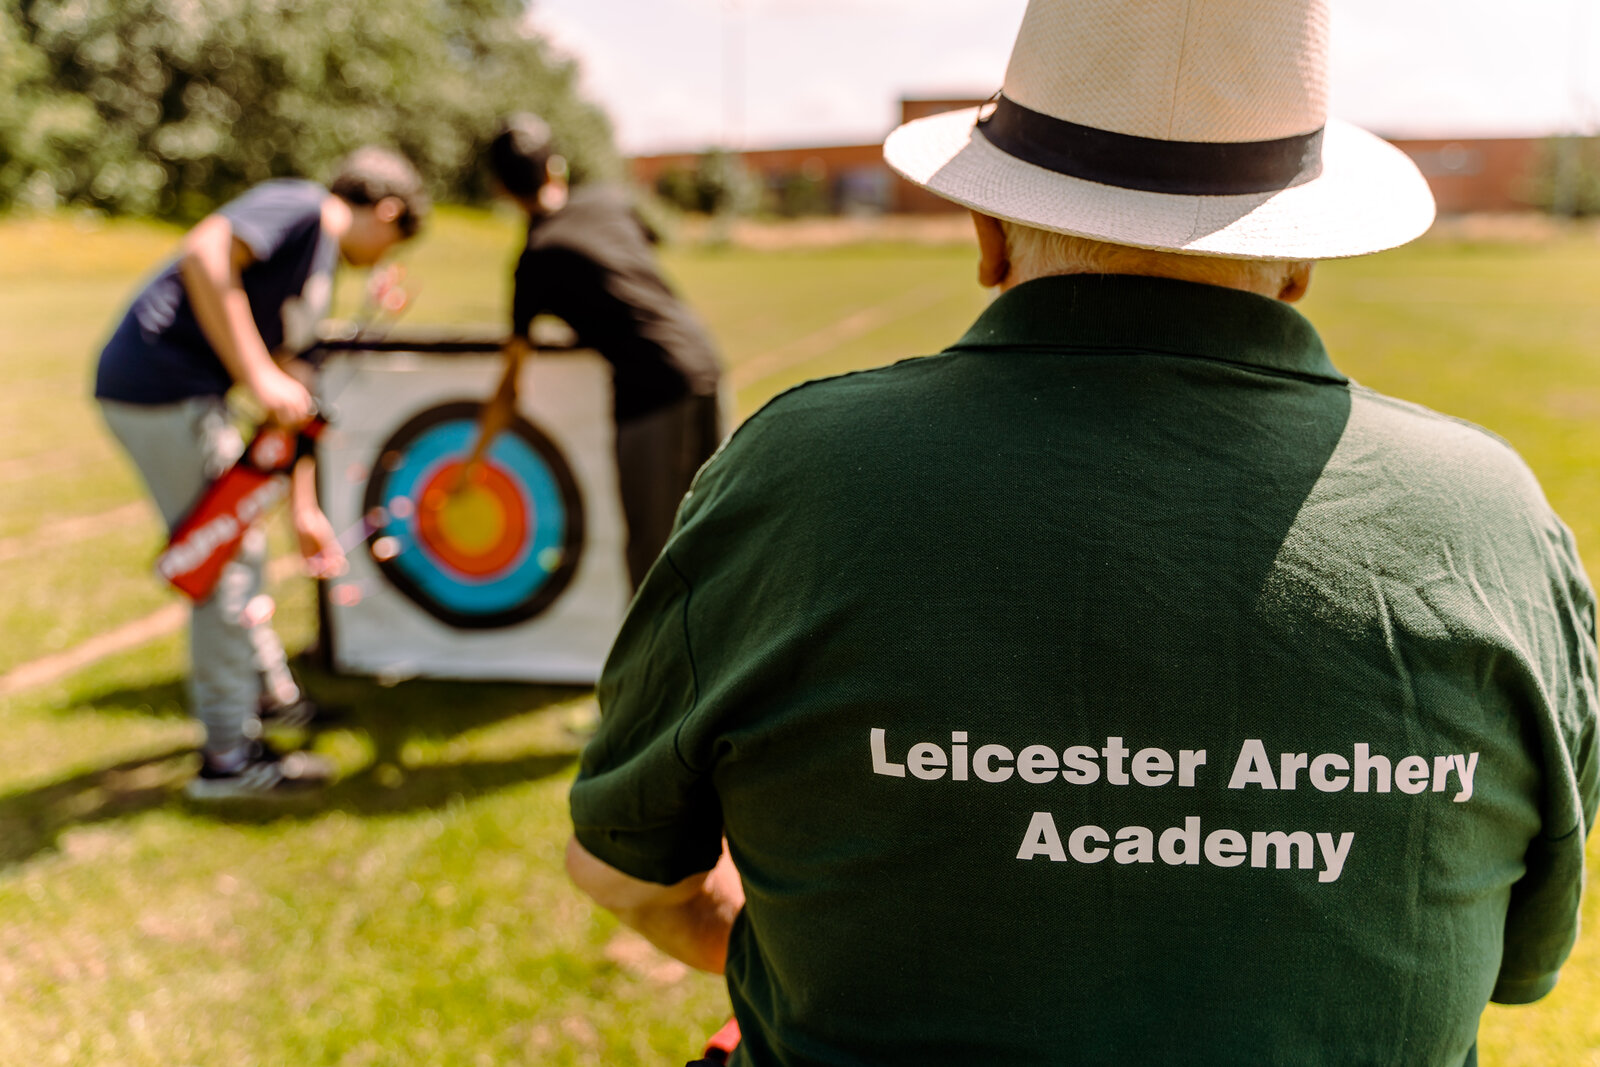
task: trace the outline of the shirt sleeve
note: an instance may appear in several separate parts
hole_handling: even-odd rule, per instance
[[[680,749],[680,735],[697,702],[698,690],[688,624],[691,584],[665,556],[636,594],[602,674],[598,692],[602,715],[599,732],[584,750],[570,800],[575,836],[590,853],[626,874],[658,884],[671,884],[715,866],[721,852],[722,811],[707,771],[693,766]]]
[[[794,463],[814,452],[785,414],[798,389],[776,399],[741,424],[698,472],[677,512],[671,537],[637,592],[614,643],[597,688],[602,718],[596,736],[584,750],[570,800],[576,837],[595,857],[636,878],[669,885],[716,866],[724,833],[723,792],[749,754],[752,738],[765,732],[764,698],[793,676],[806,652],[787,611],[759,609],[761,585],[776,581],[773,560],[794,558],[807,536],[784,521],[784,509],[774,503],[793,492]]]
[[[234,236],[245,244],[257,262],[268,261],[295,238],[319,234],[322,204],[327,194],[323,188],[311,182],[268,182],[257,186],[222,207],[217,213],[229,220]]]
[[[1596,727],[1597,698],[1594,594],[1567,528],[1552,517],[1549,537],[1553,603],[1543,617],[1550,628],[1541,644],[1548,652],[1540,666],[1551,705],[1549,721],[1541,725],[1545,767],[1544,829],[1530,844],[1524,858],[1525,874],[1513,887],[1506,920],[1501,967],[1491,999],[1508,1005],[1539,1000],[1555,986],[1559,971],[1576,942],[1584,880],[1585,844],[1600,804],[1600,747]]]
[[[559,246],[524,249],[515,270],[513,284],[511,330],[513,336],[528,338],[533,318],[544,313],[560,318],[579,331],[580,324],[598,312],[605,289],[605,279],[594,261],[577,251]]]
[[[536,295],[541,289],[539,278],[540,270],[538,254],[531,248],[525,248],[518,260],[513,276],[510,331],[512,336],[527,339],[532,320],[540,311]]]

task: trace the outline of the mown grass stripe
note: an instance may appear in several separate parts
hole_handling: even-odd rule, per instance
[[[188,616],[187,605],[181,601],[168,604],[142,617],[95,636],[71,648],[21,664],[0,677],[0,696],[6,696],[56,681],[109,656],[131,650],[182,628]],[[302,562],[297,556],[283,556],[272,561],[267,572],[268,582],[277,583],[299,572]]]
[[[121,524],[135,521],[152,512],[149,505],[142,502],[133,502],[109,510],[93,514],[76,516],[49,523],[28,534],[0,540],[0,562],[40,554],[55,546],[87,540]]]
[[[743,361],[732,368],[727,377],[734,389],[740,390],[774,376],[790,368],[824,356],[841,345],[865,335],[883,326],[926,309],[945,297],[949,288],[942,285],[928,285],[913,290],[896,299],[858,310],[831,323],[827,326]]]

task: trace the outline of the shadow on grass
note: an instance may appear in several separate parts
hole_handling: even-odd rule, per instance
[[[141,713],[158,718],[185,718],[185,686],[181,678],[167,681],[110,690],[90,696],[74,705],[73,711],[85,706],[98,711],[125,713]]]
[[[54,845],[60,833],[71,827],[105,821],[162,806],[177,793],[198,768],[200,759],[187,745],[84,772],[38,788],[0,797],[0,867],[19,863]]]
[[[442,807],[457,799],[483,794],[561,773],[576,761],[577,749],[570,752],[533,755],[507,761],[479,760],[398,770],[393,764],[375,763],[321,791],[269,799],[238,799],[204,802],[182,801],[188,810],[225,822],[255,824],[317,816],[333,810],[359,815],[379,815]]]
[[[30,790],[0,796],[0,867],[20,863],[54,846],[62,833],[74,827],[104,822],[169,805],[224,822],[257,823],[316,816],[331,811],[375,816],[441,807],[456,799],[487,793],[560,774],[574,763],[588,732],[582,715],[572,716],[573,705],[591,691],[586,687],[456,682],[420,678],[388,686],[369,679],[327,675],[304,663],[295,666],[308,691],[329,714],[308,729],[286,736],[299,742],[284,747],[315,747],[319,734],[349,734],[371,751],[371,758],[323,790],[279,798],[197,803],[186,799],[182,788],[199,768],[198,753],[187,745],[81,772]],[[525,717],[529,719],[536,743],[517,745],[515,754],[499,759],[481,743],[464,759],[408,759],[408,754],[449,743],[463,735]],[[181,714],[183,684],[178,680],[105,691],[76,704],[109,713],[139,711],[163,717]]]

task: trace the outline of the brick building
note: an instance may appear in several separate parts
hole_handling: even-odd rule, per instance
[[[1538,138],[1446,139],[1391,139],[1393,143],[1411,157],[1430,184],[1441,214],[1526,211],[1530,206],[1528,199],[1545,142]]]
[[[928,214],[958,211],[962,208],[900,179],[883,163],[880,143],[860,145],[750,150],[740,154],[743,164],[772,191],[797,178],[817,186],[825,209],[835,214],[865,213]],[[1392,143],[1411,156],[1431,185],[1441,214],[1528,211],[1528,194],[1544,143],[1537,138],[1390,139]],[[643,187],[654,188],[660,176],[672,170],[693,171],[699,157],[695,152],[639,157],[630,160],[634,180]],[[978,104],[980,100],[955,98],[906,98],[901,101],[902,122]]]
[[[830,214],[899,212],[905,210],[897,201],[894,186],[909,186],[892,173],[883,162],[881,144],[751,150],[739,154],[742,164],[771,190],[797,178],[820,186]],[[674,171],[693,172],[700,157],[696,152],[635,157],[629,161],[634,182],[646,188],[654,188],[663,176]]]

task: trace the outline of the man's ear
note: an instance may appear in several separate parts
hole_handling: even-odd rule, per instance
[[[380,199],[373,207],[374,216],[378,221],[388,223],[397,221],[405,211],[405,205],[399,197],[388,196]]]
[[[979,284],[987,288],[1003,285],[1010,272],[1010,267],[1004,230],[997,219],[975,210],[971,212],[978,240],[980,255],[978,270]]]
[[[1285,303],[1294,303],[1301,299],[1308,291],[1313,267],[1313,262],[1301,262],[1295,264],[1290,271],[1277,298]]]

